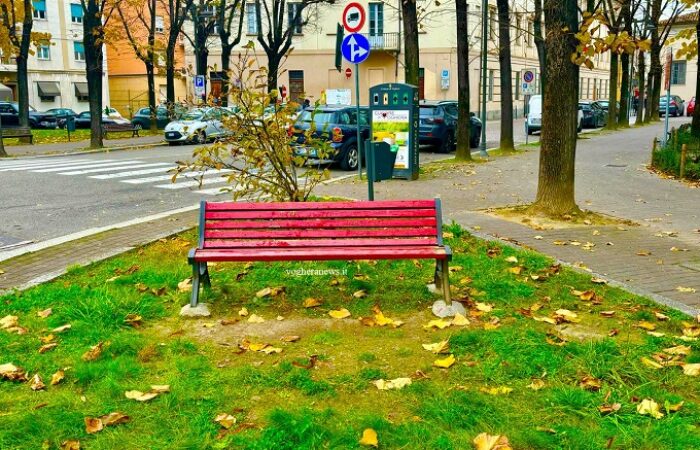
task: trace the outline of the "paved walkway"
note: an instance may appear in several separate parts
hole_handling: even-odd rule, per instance
[[[16,157],[39,156],[76,153],[90,151],[88,139],[80,141],[29,145],[6,145],[5,148],[9,158]],[[105,147],[98,151],[118,150],[130,148],[147,147],[165,144],[161,134],[134,138],[109,139],[104,141]]]
[[[596,136],[580,140],[577,152],[577,201],[583,208],[636,222],[640,225],[625,227],[625,232],[614,227],[597,227],[583,226],[561,230],[536,231],[529,227],[485,214],[487,208],[532,203],[536,193],[539,151],[533,150],[508,157],[494,159],[487,164],[427,166],[419,182],[394,180],[375,184],[376,199],[424,198],[441,196],[446,221],[453,220],[483,235],[511,240],[556,258],[571,265],[582,265],[636,292],[682,304],[689,313],[700,309],[700,231],[700,189],[673,180],[663,179],[647,171],[644,166],[649,159],[652,138],[661,132],[661,124]],[[367,185],[354,179],[320,188],[319,194],[343,196],[360,199],[367,199]],[[595,243],[589,251],[570,242]],[[679,288],[693,288],[697,292],[679,292]],[[558,241],[569,245],[554,245]]]

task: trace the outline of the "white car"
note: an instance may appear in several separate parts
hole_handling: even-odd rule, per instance
[[[542,127],[542,95],[534,95],[530,97],[528,105],[528,113],[526,116],[527,134],[531,136],[534,132],[541,131]],[[577,113],[577,132],[581,132],[583,128],[583,118],[584,120],[583,112],[579,106]]]
[[[197,144],[204,144],[209,140],[224,137],[230,134],[230,130],[226,129],[222,121],[227,116],[232,114],[232,110],[225,108],[216,107],[212,108],[199,108],[191,110],[182,116],[179,120],[170,122],[164,129],[164,136],[166,141],[173,145],[180,143],[190,142]]]

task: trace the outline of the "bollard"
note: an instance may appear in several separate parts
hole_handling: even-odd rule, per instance
[[[671,141],[672,149],[675,151],[677,148],[677,132],[674,126],[671,130]]]
[[[685,166],[687,154],[687,144],[683,144],[682,146],[681,153],[680,165],[679,174],[680,179],[683,180],[684,178]]]

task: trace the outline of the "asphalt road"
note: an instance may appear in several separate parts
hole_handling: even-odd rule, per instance
[[[98,228],[198,204],[200,200],[223,200],[231,197],[231,193],[221,194],[220,189],[226,185],[219,174],[205,175],[203,187],[194,178],[180,178],[173,185],[166,171],[175,166],[175,161],[189,159],[196,146],[160,147],[144,150],[37,158],[24,158],[0,161],[0,179],[3,183],[0,198],[0,254],[4,246],[26,241],[37,242],[91,229]],[[422,150],[421,161],[425,162],[446,157],[444,155]],[[332,178],[351,174],[331,166]]]

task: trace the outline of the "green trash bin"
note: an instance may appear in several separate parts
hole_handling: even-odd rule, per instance
[[[76,128],[75,121],[75,117],[71,115],[70,115],[66,117],[65,126],[69,133],[70,132],[75,132]]]
[[[370,153],[366,157],[368,164],[368,176],[371,176],[373,181],[380,181],[390,179],[393,177],[394,166],[399,145],[391,145],[383,141],[373,142],[367,140],[364,147]]]

